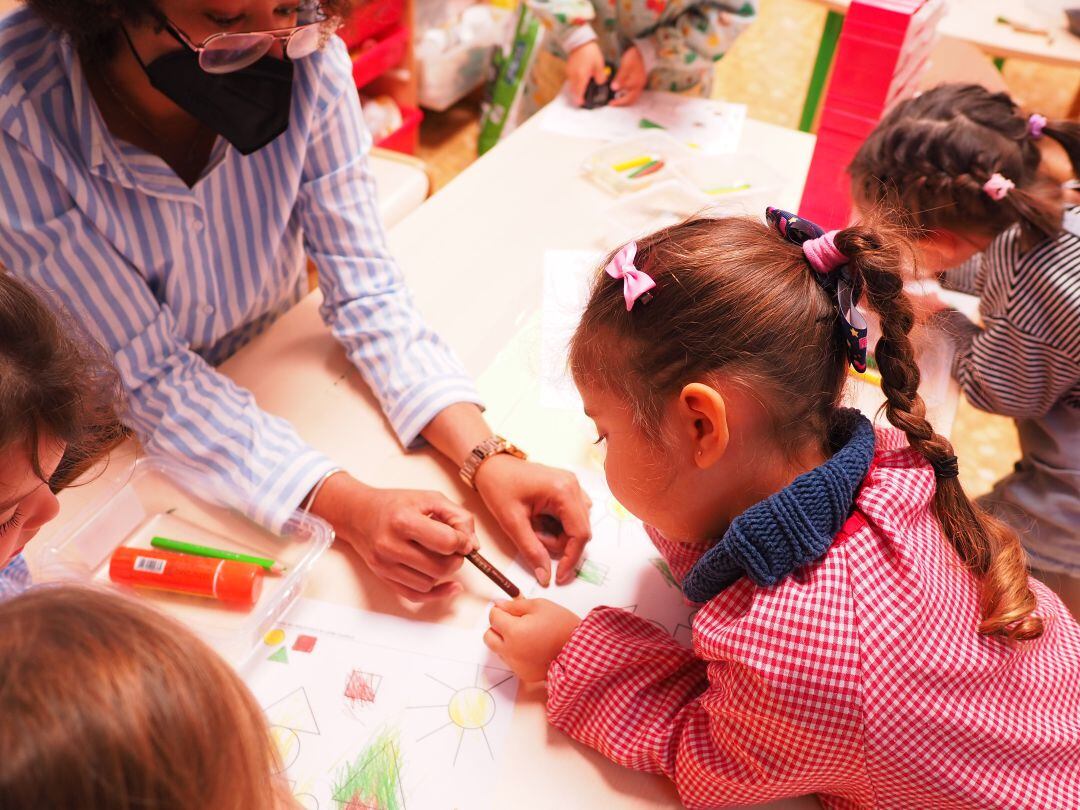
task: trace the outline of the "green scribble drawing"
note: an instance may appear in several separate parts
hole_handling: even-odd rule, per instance
[[[679,585],[665,560],[658,557],[650,560],[652,564],[672,587],[679,588]]]
[[[397,730],[383,730],[349,763],[344,764],[334,776],[332,788],[332,799],[337,803],[339,810],[406,810],[400,777],[398,748],[399,740]]]
[[[576,571],[576,577],[594,585],[602,585],[606,580],[610,569],[608,566],[593,560],[585,559]]]

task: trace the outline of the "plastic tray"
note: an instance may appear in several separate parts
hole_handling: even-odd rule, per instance
[[[404,0],[368,0],[356,6],[338,33],[350,50],[361,46],[364,42],[381,34],[400,22],[404,14]]]
[[[42,580],[73,580],[103,584],[138,597],[189,626],[231,663],[239,667],[300,595],[313,564],[334,541],[330,525],[316,516],[293,512],[279,535],[269,532],[225,505],[202,477],[165,460],[150,458],[138,460],[129,479],[122,486],[86,509],[72,521],[72,532],[55,536],[38,554],[39,570]],[[155,535],[276,559],[287,568],[281,575],[265,574],[261,596],[252,608],[235,608],[213,599],[124,586],[111,582],[107,574],[111,552],[123,545],[146,549]]]
[[[403,105],[399,105],[402,116],[402,124],[399,128],[376,143],[376,146],[408,154],[415,154],[418,145],[419,127],[423,119],[423,113],[419,108]]]
[[[614,194],[621,194],[636,191],[672,177],[674,164],[691,157],[692,151],[666,133],[658,131],[651,131],[644,134],[611,143],[596,151],[586,159],[582,169],[593,181]],[[658,170],[635,177],[630,176],[640,167],[623,170],[616,169],[621,165],[646,158],[662,160],[664,165]]]
[[[763,217],[766,206],[775,205],[783,185],[783,176],[762,158],[752,154],[728,154],[724,155],[698,155],[678,163],[674,168],[675,175],[701,193],[711,206],[725,213],[740,214]]]
[[[357,87],[361,88],[401,63],[408,49],[409,33],[406,28],[399,26],[379,39],[350,52],[353,65],[353,78]]]

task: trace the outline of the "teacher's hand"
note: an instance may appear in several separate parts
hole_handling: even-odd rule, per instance
[[[472,514],[438,493],[418,490],[379,489],[367,486],[346,473],[340,473],[328,478],[310,510],[331,523],[338,537],[349,543],[373,571],[401,596],[412,601],[429,601],[452,596],[461,591],[460,584],[446,580],[461,567],[466,554],[478,548]]]
[[[490,457],[481,464],[474,477],[476,488],[489,510],[525,557],[541,585],[546,587],[551,581],[551,557],[561,555],[556,574],[556,582],[563,585],[573,579],[576,567],[591,536],[589,517],[590,500],[581,488],[575,476],[569,472],[522,460],[507,454],[498,454]]]

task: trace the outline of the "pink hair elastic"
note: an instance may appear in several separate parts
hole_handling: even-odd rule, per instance
[[[623,292],[627,311],[631,311],[636,301],[656,287],[655,281],[646,273],[637,269],[634,263],[636,255],[636,242],[630,242],[618,251],[607,264],[605,271],[611,278],[623,280]],[[644,305],[648,300],[648,296],[641,301]]]
[[[1041,138],[1048,121],[1045,116],[1037,113],[1034,113],[1029,116],[1027,123],[1027,134],[1032,139],[1037,139]]]
[[[847,263],[847,257],[836,247],[834,239],[838,231],[834,230],[825,233],[821,236],[803,242],[802,249],[808,261],[815,271],[821,274],[826,275]]]
[[[1005,198],[1011,189],[1015,189],[1015,183],[999,173],[995,172],[983,185],[983,191],[995,201],[999,201]]]

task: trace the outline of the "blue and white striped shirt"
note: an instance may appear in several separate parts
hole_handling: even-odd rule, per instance
[[[479,402],[474,386],[454,354],[421,320],[386,245],[367,162],[371,139],[363,123],[346,48],[335,36],[323,51],[296,63],[289,129],[266,147],[245,158],[219,137],[202,177],[190,190],[162,160],[113,137],[104,124],[70,43],[26,9],[0,20],[0,261],[16,275],[54,293],[113,353],[129,395],[128,421],[150,451],[175,457],[226,484],[238,508],[264,525],[277,529],[320,477],[334,466],[330,459],[308,447],[286,421],[260,411],[252,396],[213,368],[297,302],[306,290],[305,253],[317,264],[324,300],[322,316],[376,395],[401,441],[410,446],[433,416],[454,402]]]
[[[32,585],[32,578],[27,564],[22,554],[18,554],[0,569],[0,601],[19,595]]]

